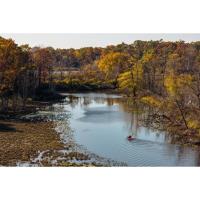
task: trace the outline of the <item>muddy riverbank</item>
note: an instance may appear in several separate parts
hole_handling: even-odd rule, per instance
[[[14,120],[0,120],[0,165],[7,166],[15,166],[17,162],[28,162],[32,159],[37,156],[38,152],[41,152],[47,150],[58,150],[63,148],[63,144],[59,141],[59,136],[55,133],[53,125],[51,122],[26,122]]]

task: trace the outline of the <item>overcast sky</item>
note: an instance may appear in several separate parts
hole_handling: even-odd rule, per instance
[[[0,36],[4,37],[5,38],[10,38],[14,39],[16,43],[20,45],[23,44],[29,44],[31,47],[36,46],[40,46],[44,47],[51,46],[55,48],[71,48],[90,47],[88,46],[97,47],[105,47],[105,46],[113,44],[113,45],[123,43],[121,42],[128,43],[128,44],[132,43],[136,40],[158,40],[162,39],[166,41],[174,41],[183,40],[188,42],[195,41],[200,41],[200,34],[60,34],[54,33],[48,34],[44,33],[46,34],[0,34]]]

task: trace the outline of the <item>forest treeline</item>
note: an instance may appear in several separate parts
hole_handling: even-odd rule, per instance
[[[77,49],[55,49],[51,47],[42,48],[38,47],[31,48],[27,45],[18,46],[12,39],[5,39],[0,36],[0,109],[3,113],[10,109],[13,110],[26,109],[26,104],[28,99],[36,99],[44,87],[47,91],[54,91],[55,88],[64,90],[71,89],[96,89],[115,88],[128,96],[132,99],[139,98],[143,102],[154,108],[154,118],[165,121],[171,126],[176,127],[186,135],[200,135],[200,42],[187,43],[183,41],[172,42],[158,41],[142,41],[138,40],[131,44],[127,44],[111,45],[104,48],[96,48],[88,47]]]

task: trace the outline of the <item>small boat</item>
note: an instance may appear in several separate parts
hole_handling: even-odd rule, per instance
[[[126,138],[130,141],[131,141],[135,139],[133,136],[130,135]]]

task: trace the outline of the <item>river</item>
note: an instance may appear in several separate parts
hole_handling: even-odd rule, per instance
[[[129,166],[196,166],[200,165],[200,151],[191,147],[187,147],[182,145],[172,144],[169,135],[161,131],[154,130],[147,126],[142,125],[141,121],[146,114],[144,109],[137,109],[130,113],[130,111],[122,100],[122,96],[103,93],[72,93],[70,94],[64,94],[67,95],[65,102],[53,104],[53,108],[61,111],[61,113],[68,113],[69,115],[68,123],[73,132],[74,140],[85,148],[90,152],[94,153],[102,157],[125,163]],[[134,135],[135,140],[130,141],[126,140],[128,135]]]

